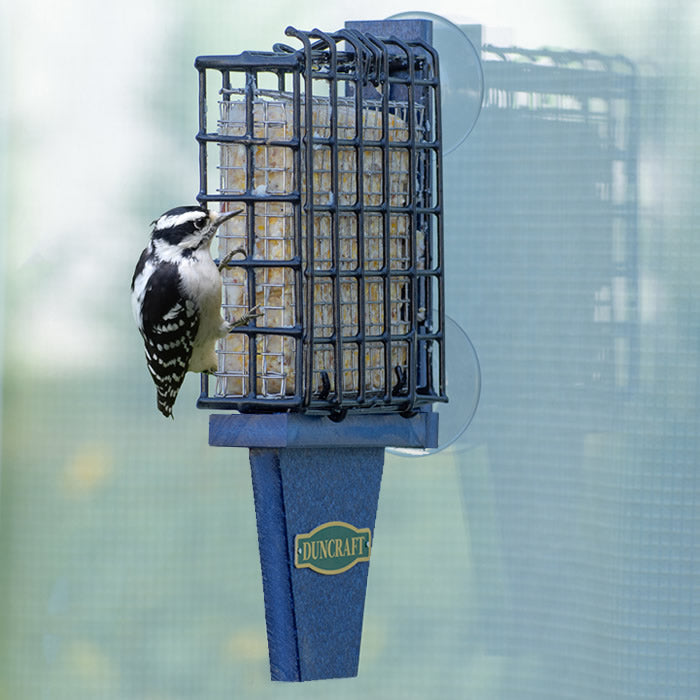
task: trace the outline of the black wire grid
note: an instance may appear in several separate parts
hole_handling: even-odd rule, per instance
[[[331,34],[316,30],[307,32],[288,27],[285,34],[302,42],[299,51],[278,43],[271,52],[245,52],[235,56],[198,56],[199,92],[200,204],[220,203],[223,210],[244,209],[219,235],[219,254],[238,249],[224,274],[224,310],[231,318],[258,303],[260,316],[220,343],[217,376],[203,376],[199,407],[254,412],[293,410],[342,417],[348,411],[413,413],[422,405],[446,400],[445,385],[442,187],[439,72],[437,52],[425,42],[378,37],[347,28]],[[216,79],[218,118],[217,131],[208,131],[207,112],[214,102],[207,91],[211,74]]]

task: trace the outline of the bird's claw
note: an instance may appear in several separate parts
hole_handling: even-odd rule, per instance
[[[230,332],[235,328],[243,326],[248,325],[251,320],[258,317],[263,315],[263,311],[259,311],[259,305],[256,305],[246,313],[238,319],[230,323],[229,326]]]
[[[236,254],[240,254],[247,255],[245,248],[239,247],[227,253],[219,262],[218,267],[219,272],[226,268],[228,264],[233,258]]]

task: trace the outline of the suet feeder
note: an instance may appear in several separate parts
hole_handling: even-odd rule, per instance
[[[217,375],[203,378],[199,407],[225,411],[211,415],[209,440],[211,445],[249,447],[257,521],[272,680],[296,681],[357,675],[366,584],[385,447],[431,448],[438,444],[437,416],[431,405],[445,401],[443,246],[440,81],[437,52],[431,46],[431,22],[411,21],[349,22],[338,32],[285,30],[301,47],[277,44],[272,51],[198,57],[199,87],[200,203],[218,203],[223,210],[243,209],[218,235],[219,258],[238,250],[223,273],[223,313],[233,319],[255,306],[260,314],[253,323],[221,341]]]
[[[246,252],[232,261],[224,277],[224,309],[235,317],[256,304],[262,313],[254,328],[231,336],[221,347],[219,372],[211,383],[205,379],[200,407],[250,412],[286,410],[337,417],[347,413],[409,413],[446,398],[444,391],[440,105],[437,56],[427,42],[378,38],[350,27],[334,34],[286,30],[303,43],[299,51],[280,44],[270,53],[246,52],[234,57],[199,57],[196,64],[200,74],[200,202],[245,209],[219,236],[219,255],[238,249]],[[216,132],[208,132],[208,73],[218,73],[218,116]],[[213,144],[219,149],[213,187],[209,153]]]

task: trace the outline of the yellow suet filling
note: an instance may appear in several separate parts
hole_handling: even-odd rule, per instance
[[[359,234],[360,221],[356,212],[338,212],[338,250],[334,250],[332,212],[314,210],[312,261],[307,250],[307,217],[301,208],[301,251],[297,251],[294,210],[291,202],[268,201],[253,204],[254,247],[250,253],[254,261],[289,261],[298,253],[315,272],[313,295],[313,338],[329,342],[313,345],[313,390],[323,389],[322,372],[327,373],[331,392],[336,391],[333,336],[335,318],[338,313],[343,344],[342,371],[343,392],[353,394],[359,391],[359,343],[353,342],[363,318],[365,336],[384,334],[386,319],[385,294],[388,298],[391,335],[407,333],[410,325],[410,280],[400,273],[411,266],[410,215],[405,213],[364,212],[362,219],[363,238]],[[220,153],[221,193],[246,195],[249,166],[252,174],[251,193],[262,196],[288,195],[299,189],[303,200],[323,205],[355,205],[359,196],[367,207],[383,204],[384,169],[388,169],[386,188],[390,207],[407,206],[410,196],[410,157],[408,125],[395,106],[389,117],[387,153],[378,145],[344,145],[341,141],[356,138],[356,110],[352,100],[338,100],[337,145],[313,144],[313,179],[306,183],[305,153],[302,147],[300,173],[295,172],[294,149],[269,142],[290,140],[293,135],[293,103],[287,95],[281,93],[258,95],[253,104],[253,136],[262,142],[253,146],[223,142]],[[243,267],[230,267],[224,271],[224,311],[228,319],[238,318],[253,306],[259,306],[258,326],[283,330],[302,321],[295,290],[297,281],[293,268],[281,266],[254,267],[255,299],[249,299],[247,273]],[[295,392],[295,339],[282,333],[256,335],[256,396],[269,398],[289,396]],[[216,395],[230,397],[247,396],[250,382],[248,336],[235,332],[220,341]],[[384,342],[368,339],[365,345],[365,391],[377,395],[386,389]],[[246,134],[246,102],[233,99],[221,102],[220,134],[240,137]],[[219,234],[219,257],[237,248],[248,248],[248,212],[233,218]],[[379,141],[383,137],[381,104],[365,104],[361,114],[364,141]],[[331,135],[331,107],[329,99],[313,98],[313,138],[328,139]],[[405,370],[408,363],[408,344],[404,339],[391,342],[391,373],[397,366]],[[416,265],[424,266],[425,240],[416,240]],[[371,274],[384,268],[385,251],[391,273],[387,279]],[[332,270],[364,272],[363,276],[336,276]],[[389,251],[384,250],[384,224],[389,223]],[[334,308],[334,285],[338,285],[339,310]],[[302,100],[301,128],[305,132],[305,111]],[[337,174],[331,167],[337,147]]]

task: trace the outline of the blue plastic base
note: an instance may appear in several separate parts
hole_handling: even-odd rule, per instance
[[[357,447],[388,447],[433,448],[438,446],[438,414],[429,410],[423,410],[408,419],[396,414],[371,414],[349,415],[340,422],[335,422],[324,416],[311,416],[297,413],[251,414],[223,413],[209,415],[209,444],[213,446],[291,448],[312,447],[316,448]]]
[[[296,681],[357,676],[366,585],[369,562],[359,562],[348,570],[334,575],[324,575],[307,568],[294,568],[294,538],[330,521],[342,521],[360,528],[374,528],[384,457],[383,447],[365,448],[320,448],[250,449],[250,457],[256,512],[265,603],[271,675],[272,680]]]
[[[396,414],[352,415],[337,423],[325,417],[289,413],[271,414],[211,414],[209,443],[216,446],[249,447],[264,592],[272,680],[296,681],[353,676],[357,673],[366,585],[369,562],[361,561],[342,573],[328,575],[294,565],[294,541],[296,536],[309,533],[320,525],[340,521],[359,529],[368,528],[373,533],[386,446],[427,448],[438,446],[438,415],[426,409],[407,419]]]

